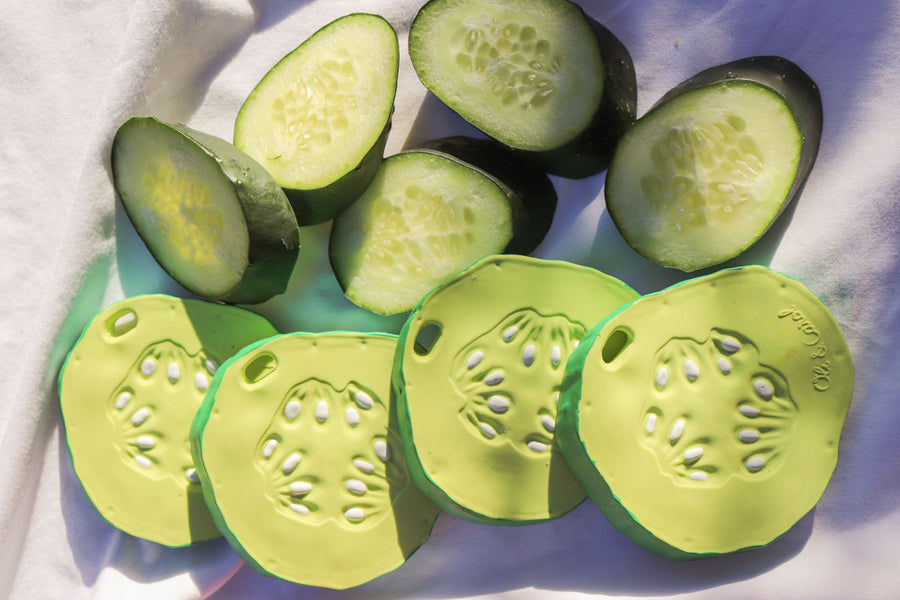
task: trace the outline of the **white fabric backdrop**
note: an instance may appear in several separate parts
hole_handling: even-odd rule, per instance
[[[116,532],[93,510],[74,476],[61,427],[55,383],[62,359],[89,318],[107,303],[146,292],[185,293],[154,264],[116,201],[109,175],[109,144],[118,125],[135,113],[178,121],[230,140],[234,117],[245,96],[270,66],[325,23],[354,10],[380,13],[399,30],[402,54],[399,91],[388,153],[439,135],[472,132],[419,85],[405,51],[406,34],[420,0],[202,1],[151,0],[144,2],[58,0],[45,3],[8,0],[0,16],[0,241],[0,378],[0,596],[15,598],[355,598],[575,598],[584,596],[726,598],[897,598],[900,549],[900,354],[894,346],[900,324],[900,215],[900,143],[896,114],[900,104],[900,7],[895,0],[696,1],[583,0],[586,11],[616,33],[634,56],[639,86],[639,115],[674,84],[704,68],[749,55],[780,54],[799,64],[821,85],[826,122],[819,158],[801,198],[754,249],[730,264],[765,263],[802,281],[832,309],[847,336],[857,369],[856,390],[843,435],[837,472],[818,507],[769,548],[691,563],[668,562],[635,547],[612,528],[589,502],[555,522],[520,528],[488,527],[441,515],[430,540],[400,569],[358,589],[340,593],[294,585],[252,572],[222,540],[175,551]],[[561,201],[550,235],[535,254],[589,264],[624,280],[641,292],[651,292],[684,277],[640,259],[621,240],[604,211],[602,174],[578,182],[554,178]],[[323,251],[328,224],[302,231],[306,254],[286,294],[257,308],[284,331],[342,329],[397,331],[401,319],[375,317],[346,303],[329,272]]]

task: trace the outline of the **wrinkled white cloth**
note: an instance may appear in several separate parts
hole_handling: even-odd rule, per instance
[[[581,5],[625,42],[635,61],[641,115],[669,88],[704,68],[750,55],[777,54],[796,62],[820,84],[826,120],[818,161],[798,202],[752,250],[728,264],[764,263],[803,282],[832,309],[848,340],[857,370],[854,398],[842,437],[838,469],[817,508],[771,546],[760,550],[687,563],[665,561],[629,543],[589,501],[557,521],[525,527],[490,527],[440,515],[431,538],[403,567],[362,587],[340,592],[295,585],[252,572],[223,540],[184,549],[169,549],[117,532],[92,509],[73,472],[59,413],[56,380],[63,358],[90,317],[110,302],[143,293],[185,294],[152,260],[117,203],[110,177],[109,152],[114,130],[131,115],[153,115],[230,139],[236,111],[257,81],[275,62],[320,27],[345,13],[365,11],[383,15],[399,32],[402,62],[389,154],[426,139],[473,130],[423,90],[409,62],[405,37],[422,0],[258,0],[39,2],[9,0],[0,15],[0,243],[0,376],[0,596],[17,599],[254,598],[526,598],[631,597],[845,599],[896,598],[900,587],[900,354],[892,342],[900,328],[900,144],[896,115],[900,102],[900,5],[895,0],[695,1],[584,0]],[[534,254],[589,264],[624,280],[644,294],[687,277],[643,260],[626,246],[604,211],[602,174],[578,181],[553,178],[561,200],[550,235]],[[282,330],[399,330],[401,319],[373,317],[344,300],[327,267],[328,224],[302,230],[304,253],[287,294],[257,307]]]

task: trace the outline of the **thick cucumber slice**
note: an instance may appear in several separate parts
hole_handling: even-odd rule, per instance
[[[503,252],[513,238],[513,217],[510,201],[511,191],[486,173],[446,155],[439,155],[432,151],[411,151],[385,158],[375,179],[360,199],[334,220],[329,245],[329,256],[336,277],[347,297],[355,303],[376,313],[385,315],[408,311],[429,291],[485,255]]]
[[[398,415],[410,469],[416,483],[445,510],[475,522],[509,525],[539,522],[561,516],[581,502],[586,494],[567,466],[555,443],[557,403],[565,362],[585,332],[612,311],[637,297],[637,293],[621,282],[598,271],[569,263],[511,255],[486,257],[424,298],[403,326],[394,365],[393,383],[398,403]]]
[[[260,315],[240,308],[197,300],[186,300],[160,295],[129,298],[104,309],[90,322],[64,363],[59,379],[59,395],[66,436],[76,474],[89,498],[102,516],[114,526],[134,536],[177,547],[221,536],[205,505],[190,449],[189,428],[218,365],[245,345],[278,332]]]
[[[232,302],[257,303],[284,292],[298,256],[299,230],[292,209],[280,187],[258,163],[225,141],[178,124],[167,124],[150,117],[132,117],[117,130],[112,149],[112,169],[115,187],[135,229],[157,261],[175,280],[192,293],[208,298]]]
[[[428,538],[439,509],[413,485],[406,468],[390,393],[390,373],[397,337],[384,334],[329,333],[325,334],[287,334],[250,346],[223,365],[217,374],[191,430],[192,449],[208,504],[219,527],[240,555],[257,570],[301,584],[338,588],[356,586],[397,568]]]
[[[665,266],[689,272],[722,263],[752,246],[800,191],[815,161],[822,129],[822,107],[817,87],[797,65],[779,57],[752,57],[707,70],[673,89],[622,138],[611,164],[606,182],[605,194],[608,212],[627,243],[642,255]]]
[[[586,16],[579,6],[564,0],[431,0],[420,10],[410,29],[409,52],[415,69],[423,84],[448,106],[484,133],[515,149],[524,151],[551,173],[568,177],[584,177],[605,169],[616,141],[634,120],[636,108],[636,82],[632,61],[625,47],[606,28]]]
[[[268,169],[287,193],[303,226],[317,224],[333,218],[361,194],[374,176],[381,160],[388,133],[397,83],[399,56],[397,36],[390,24],[378,15],[351,14],[326,25],[276,64],[257,85],[241,107],[235,123],[234,142]]]
[[[723,271],[682,283],[635,301],[588,332],[566,366],[557,437],[566,459],[594,501],[616,527],[639,545],[669,558],[686,559],[767,545],[794,525],[820,498],[835,467],[840,434],[852,393],[853,367],[847,344],[828,309],[800,283],[766,268],[754,266]]]

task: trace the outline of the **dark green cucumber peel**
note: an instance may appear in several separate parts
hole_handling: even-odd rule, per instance
[[[475,138],[464,136],[453,136],[424,142],[420,149],[429,149],[448,154],[485,172],[509,190],[508,196],[513,213],[513,237],[503,252],[509,254],[527,254],[533,251],[543,240],[551,226],[558,200],[553,184],[541,168],[526,157],[514,152],[496,140]]]
[[[669,91],[643,116],[633,126],[619,143],[606,179],[605,196],[610,217],[629,245],[639,254],[662,265],[688,272],[719,264],[742,253],[760,238],[801,192],[816,160],[823,127],[823,108],[818,88],[813,80],[794,63],[778,56],[755,56],[712,67],[686,80]],[[642,232],[639,216],[626,214],[638,201],[647,202],[651,200],[635,198],[623,191],[630,171],[636,171],[634,158],[617,160],[618,155],[623,155],[630,144],[648,143],[637,138],[645,128],[660,127],[654,120],[663,121],[671,102],[682,100],[684,94],[715,93],[722,90],[736,89],[739,85],[750,85],[767,90],[776,96],[790,112],[799,135],[800,145],[796,152],[797,167],[790,186],[785,186],[784,196],[775,199],[779,204],[759,231],[749,236],[744,233],[729,251],[706,252],[704,240],[697,240],[689,252],[694,256],[682,256],[676,251],[654,247],[667,241],[652,241],[655,236],[668,235],[672,241],[678,234],[649,234],[645,228]],[[725,148],[714,149],[716,160],[743,160],[744,147]],[[716,181],[701,181],[705,185],[735,185],[750,173],[759,180],[755,171],[740,167],[735,179],[723,179]],[[705,198],[699,202],[700,210],[706,209],[706,192],[701,192]],[[687,148],[690,160],[694,161],[694,149]],[[745,116],[749,125],[750,115],[737,115],[741,121]],[[683,172],[689,177],[693,170],[687,167]],[[743,125],[738,125],[737,134],[743,134]],[[698,204],[683,209],[689,211],[695,210]],[[685,190],[673,189],[677,196]],[[763,152],[772,147],[768,144],[763,146]],[[756,142],[750,138],[750,148]],[[678,188],[673,182],[670,188]]]
[[[120,150],[128,137],[159,134],[180,136],[201,160],[213,160],[233,190],[241,211],[248,241],[247,255],[243,259],[244,265],[234,265],[240,273],[239,278],[230,289],[211,294],[208,289],[196,283],[193,273],[183,273],[163,255],[168,248],[149,243],[147,248],[165,271],[189,291],[203,297],[235,303],[259,303],[285,291],[299,253],[299,230],[295,216],[281,188],[257,162],[226,141],[192,129],[182,124],[168,124],[151,117],[132,117],[118,129],[112,147],[112,169],[114,183],[126,212],[140,237],[147,243],[147,234],[137,218],[142,209],[143,198],[128,191],[131,178],[155,176],[149,171],[155,166],[147,164],[137,165],[138,173],[131,171]],[[183,212],[181,217],[190,221],[192,225],[202,229],[205,225],[202,218],[194,218]],[[179,227],[177,222],[157,216],[159,227]],[[183,206],[189,198],[180,199]]]

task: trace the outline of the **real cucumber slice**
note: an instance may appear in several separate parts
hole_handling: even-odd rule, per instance
[[[299,249],[299,231],[295,217],[284,193],[267,172],[251,158],[227,142],[179,124],[168,124],[151,117],[132,117],[117,130],[112,147],[112,170],[115,188],[135,229],[161,267],[187,290],[202,297],[232,302],[257,303],[284,292],[296,261]]]
[[[301,584],[342,589],[359,585],[399,567],[428,538],[439,509],[415,487],[407,471],[390,392],[390,373],[397,336],[333,332],[321,334],[297,333],[277,336],[248,347],[220,367],[191,430],[192,449],[208,503],[216,521],[230,543],[251,566],[262,572]]]
[[[189,437],[190,425],[219,364],[247,344],[277,334],[273,326],[261,316],[241,308],[193,299],[182,300],[161,294],[127,299],[105,308],[87,326],[64,363],[59,378],[59,396],[66,437],[76,475],[98,512],[112,525],[132,535],[175,548],[221,536],[205,504],[191,453]]]
[[[371,185],[357,201],[334,220],[329,243],[329,256],[335,275],[345,294],[351,301],[378,314],[393,314],[410,310],[426,293],[480,258],[503,251],[513,238],[513,216],[510,200],[511,190],[487,174],[450,156],[428,151],[408,151],[385,159]]]
[[[566,366],[558,424],[558,441],[570,466],[611,523],[639,545],[669,558],[688,559],[767,545],[787,531],[818,502],[836,465],[840,434],[852,395],[853,367],[848,347],[834,318],[818,298],[797,281],[761,266],[722,270],[640,298],[595,326],[583,339]]]
[[[356,13],[335,20],[319,30],[275,65],[254,88],[239,111],[235,124],[234,143],[265,166],[287,193],[303,226],[317,224],[333,218],[360,195],[374,176],[382,157],[389,129],[399,66],[399,53],[396,32],[386,20],[376,15]]]
[[[726,262],[754,244],[801,190],[816,158],[822,127],[822,108],[818,90],[812,80],[794,64],[779,57],[752,57],[706,70],[667,93],[619,142],[606,179],[605,195],[608,212],[627,243],[638,253],[662,265],[689,272]]]
[[[586,331],[612,311],[637,297],[637,293],[621,282],[598,271],[570,263],[512,255],[486,257],[426,296],[411,314],[401,332],[394,364],[393,384],[398,403],[399,423],[411,472],[416,483],[444,509],[466,519],[489,524],[514,525],[546,521],[567,513],[584,499],[586,494],[568,467],[555,442],[557,402],[566,361]]]
[[[411,27],[409,38],[410,59],[422,83],[448,106],[481,131],[512,148],[525,152],[551,173],[568,177],[583,177],[604,170],[616,141],[635,118],[636,106],[636,83],[632,60],[624,46],[607,28],[589,18],[578,5],[564,0],[431,0],[420,9]]]

